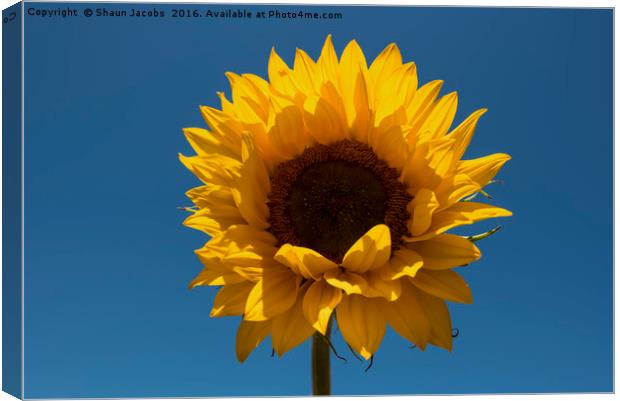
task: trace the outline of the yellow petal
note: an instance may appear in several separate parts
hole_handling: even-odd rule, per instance
[[[393,301],[399,298],[401,294],[401,280],[395,280],[385,279],[382,273],[377,271],[366,273],[365,278],[368,284],[367,288],[363,293],[364,296],[369,297],[382,297],[389,301]]]
[[[220,99],[221,106],[221,110],[226,114],[230,115],[234,115],[234,105],[227,99],[225,94],[222,92],[216,92],[217,95]]]
[[[372,130],[369,139],[374,150],[377,156],[388,164],[388,166],[399,170],[403,169],[408,153],[407,144],[404,137],[402,129],[400,126],[393,126],[388,129],[377,132],[379,130]]]
[[[203,257],[216,256],[221,258],[238,252],[247,251],[254,252],[266,256],[273,256],[276,251],[275,245],[277,242],[276,238],[269,232],[251,227],[247,225],[237,225],[230,227],[222,233],[215,236],[202,248],[195,252],[199,258]]]
[[[470,241],[465,238],[456,235],[448,234],[443,234],[424,241],[415,242],[407,244],[407,248],[413,250],[421,256],[424,262],[424,269],[442,270],[460,266],[467,264],[479,259],[481,254],[478,248]]]
[[[322,76],[322,82],[333,81],[337,86],[339,81],[338,72],[338,59],[332,42],[332,38],[330,33],[327,37],[325,41],[319,58],[317,64]]]
[[[396,301],[387,303],[384,310],[388,322],[394,329],[399,334],[414,344],[421,349],[424,350],[430,336],[431,328],[430,322],[424,310],[424,306],[420,300],[419,291],[404,279],[402,294]]]
[[[454,227],[471,224],[485,219],[512,216],[511,212],[505,209],[482,203],[470,202],[458,202],[449,208],[438,213],[434,214],[431,226],[426,233],[417,237],[410,238],[404,237],[405,241],[413,242],[426,240],[442,233]]]
[[[248,294],[253,287],[254,283],[247,281],[239,283],[226,285],[219,290],[214,300],[214,304],[210,314],[211,317],[218,317],[236,315],[241,315],[244,311]]]
[[[280,57],[276,52],[274,47],[272,48],[268,65],[268,74],[271,85],[279,92],[292,98],[294,98],[297,91],[292,80],[292,71]]]
[[[212,236],[225,230],[232,225],[242,224],[245,222],[234,202],[230,188],[216,185],[206,186],[195,188],[187,192],[187,195],[200,209],[187,217],[183,223],[184,225],[204,232]]]
[[[422,304],[431,326],[429,341],[430,343],[443,348],[449,351],[452,349],[452,327],[450,314],[445,301],[421,291],[417,292],[418,297]]]
[[[236,109],[236,115],[241,119],[248,123],[264,123],[267,121],[268,99],[265,93],[251,80],[247,78],[247,74],[239,75],[229,72],[225,73],[230,82],[232,91],[233,103]]]
[[[386,79],[395,71],[402,66],[402,57],[399,49],[397,45],[393,43],[391,43],[378,55],[372,63],[369,69],[369,80],[372,85],[377,85],[380,81],[380,79]]]
[[[423,234],[430,227],[434,211],[439,207],[439,202],[436,197],[434,192],[425,188],[421,188],[417,192],[414,198],[409,204],[408,209],[411,215],[411,218],[408,224],[408,228],[412,236],[417,236]]]
[[[213,257],[201,260],[206,267],[189,283],[189,288],[192,289],[198,286],[216,286],[240,283],[247,280],[236,272],[236,271],[222,263],[217,257]]]
[[[354,39],[345,48],[341,57],[339,65],[339,73],[341,80],[341,92],[347,116],[348,125],[352,128],[357,140],[368,141],[363,137],[367,134],[369,115],[369,99],[367,83],[367,67],[365,58],[361,49]]]
[[[205,106],[201,106],[200,109],[202,116],[205,121],[212,129],[211,134],[222,143],[222,145],[229,149],[239,158],[241,146],[241,138],[242,126],[240,122],[233,116],[211,107]]]
[[[183,131],[188,142],[197,154],[203,156],[208,156],[214,154],[220,154],[235,159],[239,159],[240,153],[240,142],[236,144],[237,148],[234,150],[232,145],[223,143],[222,138],[218,138],[214,133],[202,128],[184,128]],[[237,133],[237,138],[239,137]]]
[[[366,75],[368,70],[364,54],[358,43],[354,39],[347,44],[347,45],[343,51],[340,61],[339,66],[340,77],[342,78],[343,89],[342,93],[346,93],[348,90],[351,94],[355,84],[354,80],[358,72],[363,71]]]
[[[413,284],[420,289],[434,296],[450,301],[469,304],[473,302],[471,291],[468,285],[462,277],[452,270],[432,270],[422,269],[416,274],[415,278],[410,279]]]
[[[253,87],[254,94],[256,93],[255,97],[264,107],[268,101],[267,95],[269,90],[269,83],[261,77],[257,75],[247,73],[249,74],[242,74],[242,78],[243,76]]]
[[[481,109],[477,110],[469,116],[458,126],[453,130],[448,135],[455,140],[455,154],[454,156],[457,160],[461,158],[465,152],[472,138],[479,119],[483,115],[488,111],[485,107]]]
[[[456,92],[452,92],[440,99],[433,107],[431,112],[420,129],[420,138],[426,138],[433,139],[440,138],[447,133],[453,120],[457,109],[458,97]]]
[[[408,121],[407,118],[406,108],[413,98],[417,89],[417,73],[415,63],[407,63],[394,71],[388,76],[384,76],[374,83],[375,87],[375,121],[381,125],[388,122],[393,124],[406,125]]]
[[[446,178],[438,186],[435,191],[438,200],[440,204],[438,211],[445,209],[459,201],[467,196],[477,192],[481,189],[479,184],[474,181],[466,174],[456,174],[456,175]]]
[[[290,268],[294,273],[302,276],[308,279],[318,279],[324,273],[329,270],[338,268],[337,264],[311,249],[288,244],[284,244],[277,252],[273,259]]]
[[[188,216],[183,222],[185,226],[199,230],[211,236],[213,236],[224,231],[231,226],[245,223],[245,222],[236,206],[223,205],[215,206],[205,207]]]
[[[417,140],[420,129],[422,125],[432,110],[434,102],[438,95],[444,82],[436,79],[424,85],[417,90],[413,98],[406,108],[407,116],[410,122],[409,124],[412,128],[412,134],[408,136],[408,143],[413,146]]]
[[[268,227],[267,218],[268,218],[267,195],[270,190],[270,184],[267,170],[264,163],[260,158],[256,151],[252,137],[244,134],[243,138],[242,153],[243,163],[241,168],[240,175],[236,182],[236,187],[232,189],[234,199],[241,214],[250,226],[260,229],[264,229]]]
[[[308,129],[308,134],[318,142],[322,144],[327,144],[331,142],[335,142],[345,137],[347,133],[346,120],[339,111],[335,109],[324,97],[315,96],[306,98],[304,105],[304,121]]]
[[[321,86],[321,93],[320,91],[321,98],[328,102],[329,104],[338,115],[340,117],[342,126],[348,129],[347,114],[343,97],[339,93],[335,83],[328,81]],[[340,139],[345,139],[343,138],[337,138]]]
[[[365,76],[362,72],[358,72],[353,94],[352,103],[347,104],[345,99],[345,108],[348,107],[347,116],[352,118],[348,119],[351,130],[352,137],[357,140],[363,143],[367,143],[369,132],[372,127],[371,99]],[[346,95],[342,97],[346,99]]]
[[[457,173],[467,174],[472,180],[476,182],[482,187],[486,186],[495,176],[497,173],[506,162],[512,158],[509,155],[501,153],[491,155],[471,160],[464,160],[457,163],[457,167],[456,169]]]
[[[271,328],[271,321],[257,322],[242,320],[237,331],[236,342],[236,351],[237,357],[240,362],[244,362],[252,351],[259,345],[270,332]]]
[[[395,252],[387,265],[383,269],[379,270],[380,273],[385,280],[396,280],[406,276],[411,277],[415,277],[417,271],[423,267],[423,260],[421,256],[413,250],[403,247],[402,247]]]
[[[391,240],[389,228],[385,224],[380,224],[373,227],[352,245],[343,257],[342,265],[350,272],[363,273],[369,270],[379,268],[386,264],[390,257],[391,247]]]
[[[223,258],[223,262],[232,266],[239,267],[262,267],[266,264],[266,259],[270,259],[270,256],[266,256],[262,254],[250,251],[242,251],[238,252],[230,253]]]
[[[378,349],[385,333],[386,326],[385,311],[387,302],[379,298],[368,298],[357,295],[351,295],[349,296],[344,296],[337,309],[337,319],[340,330],[346,342],[356,351],[366,359],[369,359]]]
[[[333,287],[343,290],[347,295],[356,294],[362,294],[367,290],[368,284],[364,278],[358,274],[347,272],[341,272],[340,270],[334,269],[335,270],[330,270],[324,273],[324,279]]]
[[[302,343],[316,331],[305,319],[302,308],[302,296],[300,296],[295,303],[289,310],[273,319],[272,326],[272,345],[276,353],[281,356],[286,352]]]
[[[195,175],[204,183],[211,184],[229,186],[233,185],[239,174],[241,163],[234,159],[226,156],[213,154],[208,156],[208,158],[199,156],[187,157],[179,154],[179,158],[183,165]]]
[[[214,204],[223,204],[235,207],[234,200],[228,186],[216,185],[205,185],[193,188],[186,192],[186,196],[199,208],[212,206]]]
[[[244,320],[259,321],[270,319],[283,313],[293,306],[297,297],[298,288],[300,281],[300,277],[285,269],[273,269],[264,269],[264,274],[261,280],[255,284],[249,294],[246,302]]]
[[[308,94],[313,93],[317,90],[320,85],[321,81],[320,73],[315,62],[310,57],[306,52],[300,49],[296,49],[296,53],[294,62],[293,75],[295,81],[303,91]]]
[[[454,140],[447,138],[442,138],[423,143],[416,147],[414,151],[405,163],[400,177],[403,182],[407,184],[410,189],[416,191],[421,188],[426,188],[433,190],[441,183],[445,176],[449,175],[454,169],[455,164],[453,159],[454,149]]]
[[[286,160],[290,159],[299,154],[304,150],[306,146],[310,145],[304,124],[302,111],[291,101],[287,102],[282,100],[276,105],[275,96],[272,100],[272,105],[274,112],[272,115],[273,122],[271,123],[268,135],[274,150]]]
[[[325,280],[319,280],[312,283],[305,294],[303,301],[303,312],[306,319],[314,328],[322,334],[326,333],[330,318],[333,311],[340,302],[342,298],[342,291],[329,285]]]

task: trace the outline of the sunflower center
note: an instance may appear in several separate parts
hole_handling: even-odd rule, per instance
[[[316,145],[305,150],[300,156],[277,166],[271,178],[271,191],[268,197],[270,213],[270,230],[276,237],[281,245],[285,243],[310,248],[340,264],[345,253],[364,233],[377,224],[386,224],[390,229],[393,250],[398,249],[402,243],[402,236],[407,234],[407,222],[410,216],[406,208],[412,198],[398,179],[398,172],[377,157],[370,147],[357,141],[344,140],[328,145]]]

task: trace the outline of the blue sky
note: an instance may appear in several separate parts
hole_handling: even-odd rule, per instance
[[[203,126],[197,106],[217,104],[216,91],[229,91],[224,71],[266,75],[267,58],[273,45],[289,63],[297,46],[316,58],[326,35],[331,32],[339,52],[350,39],[357,39],[370,60],[388,43],[397,42],[406,60],[416,61],[421,82],[444,79],[444,92],[459,91],[459,121],[479,107],[488,107],[466,157],[505,152],[514,156],[498,177],[504,182],[489,188],[496,204],[514,211],[514,216],[501,222],[505,229],[481,243],[483,260],[461,271],[473,289],[474,305],[450,305],[454,327],[461,329],[451,354],[440,349],[410,350],[406,341],[389,330],[370,370],[350,356],[339,334],[334,344],[349,362],[333,361],[334,394],[373,394],[612,391],[612,10],[359,7],[276,6],[281,10],[339,11],[343,20],[229,20],[26,17],[25,84],[26,146],[25,397],[63,397],[309,395],[309,341],[278,360],[265,342],[243,365],[233,355],[237,318],[209,319],[214,289],[187,290],[187,284],[201,268],[192,251],[205,243],[205,235],[181,226],[184,214],[175,207],[188,204],[183,192],[199,183],[177,160],[177,152],[191,153],[180,130],[186,126]],[[469,232],[481,232],[495,225],[491,222],[477,225]],[[133,6],[106,4],[107,9],[129,9]],[[242,7],[256,12],[274,7]],[[47,4],[31,3],[27,7],[45,8]],[[169,13],[174,6],[156,6]]]

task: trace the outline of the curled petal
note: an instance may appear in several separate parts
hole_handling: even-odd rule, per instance
[[[436,197],[434,192],[425,188],[421,188],[416,194],[414,198],[409,204],[408,209],[411,215],[411,218],[408,223],[408,228],[412,236],[417,236],[423,234],[430,227],[432,220],[434,211],[439,207],[439,202]]]
[[[385,279],[381,273],[377,272],[368,272],[365,276],[368,286],[363,295],[367,297],[382,297],[389,301],[393,301],[399,298],[401,294],[401,280],[395,280]]]
[[[384,280],[397,280],[403,277],[415,277],[416,273],[423,267],[423,260],[421,256],[413,250],[404,247],[397,250],[386,266],[382,269],[379,272]]]
[[[511,216],[513,213],[505,209],[482,203],[472,202],[458,202],[449,208],[438,213],[434,214],[431,226],[424,234],[416,237],[406,237],[404,240],[410,242],[423,241],[439,235],[452,228],[459,226],[471,224],[485,219]]]
[[[380,224],[373,227],[352,245],[343,257],[342,265],[349,271],[359,273],[363,273],[369,270],[380,268],[389,260],[391,249],[391,240],[389,228],[385,224]]]
[[[347,295],[356,294],[362,294],[368,289],[368,282],[361,276],[355,273],[347,272],[342,272],[339,270],[329,270],[324,275],[324,279],[333,287],[343,290]]]
[[[338,265],[312,249],[286,244],[279,249],[274,257],[275,260],[289,267],[294,273],[302,276],[308,279],[317,279],[328,270],[337,269]]]

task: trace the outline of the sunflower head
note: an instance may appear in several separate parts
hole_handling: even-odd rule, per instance
[[[350,347],[368,360],[377,350],[388,325],[423,351],[428,343],[451,350],[452,328],[446,301],[472,303],[470,288],[454,269],[480,259],[480,251],[469,238],[446,233],[449,229],[490,218],[512,215],[508,210],[470,200],[488,184],[510,156],[500,153],[470,160],[461,160],[484,109],[477,110],[451,130],[457,106],[456,92],[439,97],[442,81],[433,81],[419,87],[415,63],[403,61],[397,45],[389,44],[369,66],[357,42],[351,41],[338,58],[329,35],[317,61],[298,48],[292,69],[272,49],[268,65],[268,81],[256,75],[227,73],[232,89],[232,101],[220,92],[221,108],[200,107],[209,129],[188,128],[183,131],[197,155],[180,157],[182,163],[204,183],[186,193],[194,204],[184,224],[207,234],[212,238],[196,253],[205,267],[189,286],[220,286],[210,316],[242,316],[237,335],[237,356],[241,362],[270,334],[274,350],[280,355],[303,342],[316,331],[325,334],[333,318]]]

